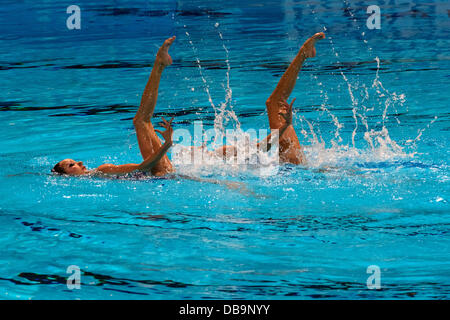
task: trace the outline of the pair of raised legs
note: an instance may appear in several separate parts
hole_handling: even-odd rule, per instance
[[[150,77],[144,91],[139,108],[133,121],[137,135],[138,142],[142,156],[145,159],[155,154],[161,147],[161,143],[152,125],[151,120],[157,101],[159,82],[164,68],[172,63],[172,59],[168,53],[168,49],[175,39],[175,36],[166,40],[158,51]],[[315,56],[316,52],[314,45],[319,40],[325,38],[324,33],[317,33],[304,43],[291,63],[281,78],[275,89],[266,102],[270,127],[272,129],[280,129],[285,123],[285,118],[280,115],[281,108],[286,105],[287,100],[291,94],[304,61],[308,58]],[[306,162],[304,154],[293,126],[289,125],[281,136],[279,142],[279,147],[280,161],[295,164],[305,164]],[[153,175],[163,175],[174,170],[172,165],[166,154],[152,170]]]

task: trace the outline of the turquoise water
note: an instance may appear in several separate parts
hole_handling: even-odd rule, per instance
[[[366,28],[366,3],[357,1],[332,1],[325,3],[305,1],[188,1],[116,1],[113,7],[96,1],[76,1],[81,9],[81,30],[66,29],[66,1],[4,1],[0,9],[0,87],[1,176],[0,293],[1,299],[309,299],[313,298],[364,299],[448,299],[450,294],[449,128],[449,4],[443,1],[406,3],[398,1],[381,2],[381,30]],[[282,166],[270,172],[244,166],[230,168],[223,164],[188,166],[171,154],[178,172],[195,176],[243,182],[251,193],[242,193],[219,185],[182,179],[116,179],[55,177],[49,171],[56,162],[67,157],[82,160],[89,169],[106,162],[116,163],[141,162],[132,122],[158,46],[170,35],[178,36],[170,51],[175,63],[164,71],[155,116],[175,116],[175,128],[193,131],[193,121],[202,120],[205,128],[213,128],[215,119],[228,128],[257,129],[269,127],[264,103],[303,41],[320,30],[328,37],[317,44],[317,57],[306,62],[291,97],[296,97],[294,123],[309,163],[308,167]],[[81,269],[81,290],[66,288],[67,267],[74,264]],[[366,284],[368,265],[380,266],[381,290],[369,290]]]

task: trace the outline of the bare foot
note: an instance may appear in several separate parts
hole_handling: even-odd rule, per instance
[[[158,51],[157,55],[156,56],[156,60],[157,60],[164,66],[168,66],[172,64],[172,59],[170,55],[168,54],[168,50],[171,45],[175,39],[176,37],[174,36],[172,37],[165,40],[165,41]]]
[[[307,40],[305,42],[301,48],[300,50],[302,51],[305,57],[306,58],[310,58],[315,56],[316,54],[316,50],[314,46],[316,42],[317,41],[325,38],[325,34],[322,32],[318,32],[320,33],[317,33]]]

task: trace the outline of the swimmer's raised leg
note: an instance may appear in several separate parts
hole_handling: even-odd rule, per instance
[[[161,143],[152,125],[151,121],[157,101],[159,84],[162,73],[165,67],[171,65],[172,59],[168,53],[168,50],[175,39],[175,35],[165,41],[158,51],[151,73],[143,94],[139,108],[133,120],[134,125],[137,135],[138,142],[141,153],[144,160],[155,154],[161,147]],[[156,175],[161,175],[173,171],[172,165],[166,154],[164,155],[157,165],[152,169],[152,173]]]
[[[317,41],[325,38],[325,34],[320,32],[308,39],[303,45],[281,78],[278,84],[273,92],[266,102],[268,113],[270,128],[273,129],[278,129],[283,126],[285,120],[279,115],[280,107],[284,106],[292,91],[295,85],[298,74],[305,59],[316,56],[316,51],[314,46]],[[303,152],[302,146],[300,144],[297,136],[293,127],[289,126],[279,141],[280,149],[280,161],[296,164],[305,164],[306,162]]]

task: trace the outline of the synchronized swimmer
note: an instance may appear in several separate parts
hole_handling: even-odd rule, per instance
[[[164,68],[173,63],[168,51],[175,38],[175,35],[165,41],[158,51],[155,60],[151,73],[143,94],[139,108],[133,120],[139,146],[143,161],[139,164],[126,164],[120,165],[104,164],[93,170],[89,170],[80,162],[70,159],[65,159],[57,163],[51,171],[55,173],[69,175],[105,174],[120,175],[137,171],[148,172],[155,176],[163,176],[174,172],[173,165],[167,156],[167,152],[173,144],[172,138],[173,132],[172,124],[173,118],[168,121],[162,117],[161,126],[166,130],[162,131],[154,128],[151,121],[157,101],[159,83]],[[279,139],[279,157],[281,162],[295,164],[306,164],[304,153],[292,124],[292,106],[295,99],[288,105],[287,101],[295,85],[297,77],[304,61],[308,58],[314,57],[316,53],[314,45],[318,40],[326,38],[324,33],[320,32],[308,39],[303,45],[281,78],[275,89],[267,100],[266,105],[268,113],[270,129],[276,132],[273,137],[271,133],[262,141],[257,144],[258,149],[265,151],[269,150],[275,137]],[[236,146],[223,146],[212,152],[217,155],[225,157],[236,156],[237,150]],[[156,133],[161,134],[164,139],[163,145]]]

